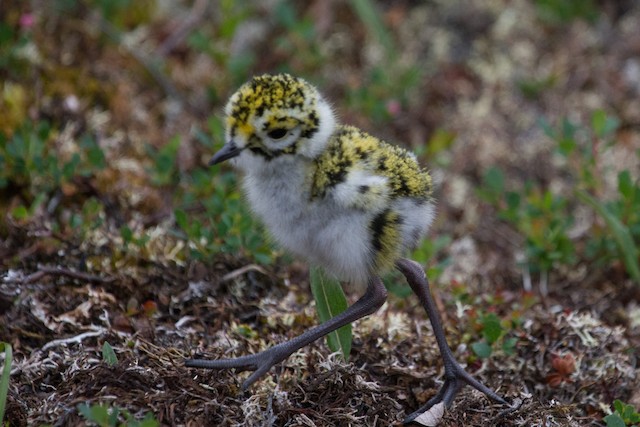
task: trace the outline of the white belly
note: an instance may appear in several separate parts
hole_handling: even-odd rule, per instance
[[[248,174],[244,177],[243,186],[251,208],[264,223],[274,239],[286,249],[316,265],[320,266],[341,280],[352,282],[359,285],[365,285],[371,269],[373,256],[368,228],[371,218],[365,212],[354,210],[346,210],[327,199],[311,201],[308,182],[303,169],[294,170],[288,169],[285,177],[278,173],[256,175]]]
[[[271,161],[268,168],[245,168],[243,187],[252,210],[263,222],[274,239],[287,250],[334,275],[340,280],[351,282],[358,287],[365,286],[370,274],[375,274],[374,267],[376,252],[370,227],[373,219],[380,211],[346,207],[331,196],[312,199],[310,193],[311,186],[309,169],[311,165],[300,162],[299,157],[296,162],[282,158]],[[389,201],[389,205],[380,208],[389,208],[401,217],[399,252],[410,250],[423,238],[434,216],[434,207],[431,202],[423,203],[411,198],[399,198]]]

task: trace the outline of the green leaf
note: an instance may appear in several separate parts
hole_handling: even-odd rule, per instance
[[[516,346],[518,341],[518,337],[512,337],[504,340],[502,347],[503,351],[508,355],[513,355],[515,352]]]
[[[275,10],[275,16],[279,23],[283,25],[286,29],[292,29],[296,23],[297,19],[296,12],[291,3],[284,1],[277,3]]]
[[[631,425],[640,422],[640,416],[633,405],[625,403],[618,399],[615,399],[614,404],[615,414],[619,415],[625,424],[626,425]]]
[[[115,426],[116,424],[111,421],[111,419],[115,413],[116,421],[119,412],[117,408],[113,408],[110,416],[107,405],[100,405],[96,404],[91,406],[84,404],[78,404],[78,410],[88,421],[92,421],[100,426]]]
[[[575,136],[577,129],[578,131],[578,126],[569,120],[570,119],[565,118],[562,122],[561,127],[561,135],[563,139],[574,140],[575,140]]]
[[[571,138],[561,138],[558,142],[558,150],[563,157],[567,157],[576,149],[577,145],[577,144],[575,140]]]
[[[14,36],[14,32],[12,27],[4,22],[0,22],[0,46],[4,45],[5,43],[8,44],[12,42]]]
[[[521,197],[519,193],[513,192],[507,192],[505,196],[505,202],[506,200],[507,207],[509,210],[514,211],[520,206],[521,201]]]
[[[0,351],[4,351],[5,357],[4,361],[4,365],[0,379],[0,424],[4,420],[4,416],[5,408],[7,397],[10,378],[12,359],[12,348],[10,344],[5,342],[0,342]]]
[[[500,320],[497,315],[493,313],[489,313],[489,314],[483,317],[480,322],[483,326],[482,334],[489,344],[496,342],[500,337],[502,335],[503,329],[500,323]]]
[[[157,185],[166,185],[170,183],[173,175],[176,172],[177,168],[176,162],[178,150],[180,145],[180,138],[176,136],[154,153],[153,148],[148,148],[150,151],[155,163],[154,168],[154,180]]]
[[[618,176],[618,190],[621,195],[628,201],[632,201],[634,199],[634,195],[635,189],[631,177],[629,169],[624,171],[620,172]]]
[[[209,133],[211,136],[209,140],[207,140],[208,144],[207,143],[206,147],[212,149],[214,148],[213,140],[218,141],[224,144],[225,136],[225,126],[223,120],[219,116],[215,115],[210,117],[207,121],[207,125]],[[222,145],[217,148],[221,148]]]
[[[125,245],[133,241],[133,231],[127,226],[125,225],[121,227],[120,232],[122,238]]]
[[[185,231],[185,232],[188,231],[188,227],[189,223],[187,214],[184,210],[180,209],[176,209],[174,212],[175,217],[177,225]]]
[[[83,143],[86,147],[87,153],[87,157],[90,164],[94,167],[98,169],[102,169],[106,167],[106,158],[103,151],[100,147],[89,135],[85,135],[83,139]]]
[[[498,167],[492,167],[487,170],[484,176],[484,184],[492,193],[497,195],[503,193],[504,189],[504,174]]]
[[[109,366],[113,366],[117,364],[118,362],[117,356],[116,356],[115,352],[110,344],[106,341],[105,341],[102,347],[102,355],[103,359]]]
[[[592,127],[598,137],[602,137],[603,132],[605,128],[606,118],[607,118],[606,113],[602,110],[596,110],[592,115]]]
[[[140,427],[158,427],[160,424],[155,418],[153,414],[151,413],[147,413],[144,419],[139,423]]]
[[[347,309],[348,305],[346,297],[339,281],[326,275],[323,270],[314,266],[311,270],[311,289],[316,303],[316,307],[320,321],[323,323],[334,317]],[[341,352],[346,362],[351,351],[352,335],[351,323],[346,325],[327,335],[327,342],[330,349],[334,352]]]
[[[625,423],[622,419],[617,413],[613,413],[603,418],[605,422],[607,427],[626,427]]]
[[[91,418],[91,408],[86,404],[82,403],[77,406],[78,411],[85,419],[90,420]]]
[[[609,135],[613,133],[619,127],[619,122],[616,118],[607,116],[604,110],[596,110],[592,116],[592,127],[596,135],[600,138],[604,138]]]
[[[432,156],[443,151],[447,149],[452,145],[456,138],[456,134],[447,130],[443,129],[437,129],[431,137],[427,145],[428,153]]]
[[[576,194],[581,200],[590,206],[604,219],[607,226],[614,237],[621,255],[627,271],[634,281],[640,284],[640,266],[638,263],[638,250],[635,245],[628,229],[617,217],[610,212],[604,204],[594,198],[583,190],[577,190]]]
[[[471,347],[474,352],[478,357],[483,358],[487,358],[491,356],[492,351],[491,347],[485,340],[477,342],[471,344]]]
[[[482,178],[482,186],[478,191],[478,195],[485,200],[495,205],[499,205],[503,197],[505,185],[504,173],[498,167],[492,167],[487,169]]]
[[[29,217],[29,213],[27,209],[24,205],[20,205],[11,210],[11,214],[14,219],[21,220],[27,219]]]
[[[117,407],[112,407],[110,414],[109,412],[108,424],[106,425],[116,427],[118,424],[118,417],[120,413],[120,409]]]

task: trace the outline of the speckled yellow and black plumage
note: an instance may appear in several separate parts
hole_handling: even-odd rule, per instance
[[[244,185],[250,204],[278,242],[294,253],[322,266],[342,279],[354,282],[365,282],[370,275],[391,268],[398,257],[416,245],[427,229],[433,215],[431,176],[419,166],[414,155],[402,148],[384,142],[355,127],[337,124],[330,107],[314,87],[305,81],[285,74],[259,76],[242,86],[231,98],[226,108],[227,148],[240,153],[234,163],[245,173]],[[337,236],[352,237],[350,244],[338,245]]]
[[[360,169],[389,178],[390,197],[409,197],[426,200],[432,193],[432,185],[431,178],[427,171],[420,168],[414,156],[402,148],[388,144],[355,127],[342,125],[338,127],[330,139],[325,151],[316,159],[312,193],[312,197],[321,197],[325,195],[328,189],[344,181],[349,171],[354,168]],[[371,188],[361,187],[361,192],[364,196]]]
[[[359,186],[353,198],[353,206],[363,210],[373,210],[374,214],[369,225],[372,246],[375,256],[373,262],[377,270],[384,270],[391,267],[404,248],[400,245],[400,232],[398,228],[404,220],[402,213],[388,208],[375,208],[380,198],[387,197],[391,200],[403,197],[414,199],[417,203],[425,202],[432,196],[432,182],[428,172],[420,168],[414,156],[402,148],[388,144],[355,127],[342,125],[337,127],[324,152],[315,159],[311,193],[312,199],[325,197],[331,189],[347,180],[350,172],[356,170],[384,177],[388,179],[383,187],[364,184]]]
[[[239,89],[230,100],[231,110],[227,113],[226,122],[231,138],[235,138],[239,134],[248,140],[248,149],[268,159],[272,158],[280,154],[291,154],[295,152],[297,144],[292,145],[280,150],[266,150],[261,143],[257,130],[250,120],[256,117],[262,117],[266,111],[272,112],[281,111],[283,114],[275,114],[266,122],[262,124],[260,131],[266,131],[270,129],[290,129],[296,126],[305,125],[305,130],[301,137],[310,138],[317,132],[319,123],[315,100],[305,95],[312,87],[305,82],[286,74],[280,74],[275,76],[267,75],[256,77]],[[291,115],[292,110],[300,113],[301,118]]]
[[[434,217],[435,203],[432,197],[432,181],[428,172],[419,166],[414,155],[399,147],[388,144],[354,127],[338,124],[330,106],[314,87],[304,80],[286,74],[257,76],[233,94],[225,108],[226,120],[225,146],[213,156],[210,165],[229,160],[243,173],[243,188],[251,208],[262,220],[276,241],[293,253],[324,269],[338,279],[367,287],[363,296],[344,311],[301,335],[257,354],[218,360],[187,360],[186,366],[214,369],[237,368],[254,371],[243,383],[244,390],[271,368],[302,347],[345,325],[374,312],[384,303],[387,293],[379,275],[394,266],[404,275],[430,317],[445,368],[444,383],[440,391],[421,408],[406,418],[405,422],[410,423],[433,408],[439,411],[427,414],[429,420],[440,417],[464,384],[469,384],[495,401],[506,404],[504,399],[469,375],[456,361],[448,345],[421,265],[401,257],[424,237]]]

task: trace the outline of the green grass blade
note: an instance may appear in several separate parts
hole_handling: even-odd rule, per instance
[[[5,409],[8,392],[10,372],[11,372],[12,356],[12,348],[10,344],[4,342],[0,342],[0,352],[4,348],[5,357],[4,366],[0,380],[0,426],[3,422]]]
[[[348,303],[340,282],[333,278],[328,277],[321,268],[315,267],[311,269],[311,288],[316,304],[319,319],[323,323],[339,314],[347,309]],[[352,337],[352,331],[351,324],[348,324],[327,335],[327,343],[332,352],[341,352],[346,362],[351,351]]]
[[[613,235],[621,254],[627,271],[634,281],[640,284],[640,267],[638,261],[638,250],[633,241],[629,230],[616,216],[607,209],[605,205],[600,202],[584,191],[578,190],[576,193],[578,198],[590,206],[602,217]]]
[[[389,55],[393,54],[394,48],[392,39],[383,22],[376,5],[370,0],[351,0],[351,5],[358,17],[363,23],[367,29],[367,30],[385,50],[385,54]]]

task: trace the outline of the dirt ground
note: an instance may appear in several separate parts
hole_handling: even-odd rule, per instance
[[[151,412],[162,425],[211,426],[399,426],[404,417],[429,399],[441,384],[442,366],[428,321],[416,298],[393,293],[380,311],[355,324],[352,357],[345,363],[319,341],[297,352],[245,392],[239,388],[247,373],[186,369],[182,362],[191,356],[214,358],[251,354],[297,335],[317,322],[305,264],[280,253],[270,265],[260,265],[247,254],[218,254],[202,260],[182,255],[189,244],[176,234],[171,195],[175,189],[151,184],[145,145],[161,147],[177,134],[182,140],[176,161],[181,172],[205,163],[211,154],[196,143],[193,128],[205,128],[208,116],[217,115],[237,83],[228,70],[174,35],[223,24],[219,14],[225,2],[176,2],[175,9],[157,11],[138,28],[128,28],[119,39],[96,18],[97,7],[82,6],[53,12],[37,2],[3,2],[2,17],[10,23],[29,13],[36,17],[32,31],[40,60],[19,76],[3,71],[2,78],[24,88],[26,116],[61,124],[55,140],[61,157],[80,132],[90,130],[105,153],[107,165],[100,173],[79,179],[48,195],[57,223],[69,222],[66,227],[53,227],[53,214],[48,209],[26,221],[12,219],[8,212],[26,197],[20,187],[2,189],[0,256],[0,339],[14,346],[6,418],[11,426],[86,424],[76,408],[81,403],[107,403],[140,417]],[[640,4],[632,1],[597,1],[600,16],[592,23],[577,19],[557,26],[541,19],[532,0],[475,2],[389,2],[379,10],[400,51],[398,62],[418,62],[423,73],[407,102],[383,125],[346,101],[349,92],[380,59],[375,43],[345,3],[315,1],[294,10],[314,25],[321,42],[320,63],[282,47],[287,35],[270,13],[275,2],[264,2],[228,40],[233,49],[258,52],[249,74],[275,70],[284,62],[297,74],[315,76],[343,120],[418,151],[436,130],[444,129],[456,139],[428,165],[437,181],[438,217],[432,235],[452,238],[438,258],[450,260],[433,285],[451,348],[470,372],[515,404],[512,409],[491,403],[479,393],[465,387],[445,416],[442,426],[600,426],[616,398],[640,408],[640,289],[617,266],[600,268],[581,262],[551,271],[548,296],[540,296],[535,273],[533,291],[523,290],[523,272],[517,258],[523,239],[476,194],[483,172],[494,164],[504,168],[511,183],[532,177],[560,189],[572,186],[553,159],[551,143],[539,124],[539,118],[587,120],[593,110],[603,109],[619,118],[618,144],[604,161],[616,168],[639,172],[638,156],[632,155],[640,146]],[[476,358],[470,345],[480,338],[477,312],[490,312],[514,322],[507,335],[517,341],[513,353],[496,349],[488,359]],[[90,195],[104,205],[101,224],[79,237],[68,219]],[[149,237],[144,244],[127,247],[120,232],[122,224]],[[523,96],[521,81],[537,81],[543,87],[532,96]],[[113,347],[119,362],[112,366],[102,360],[105,341]],[[159,70],[141,52],[154,52],[165,61]],[[11,124],[6,114],[0,124],[5,131]]]

